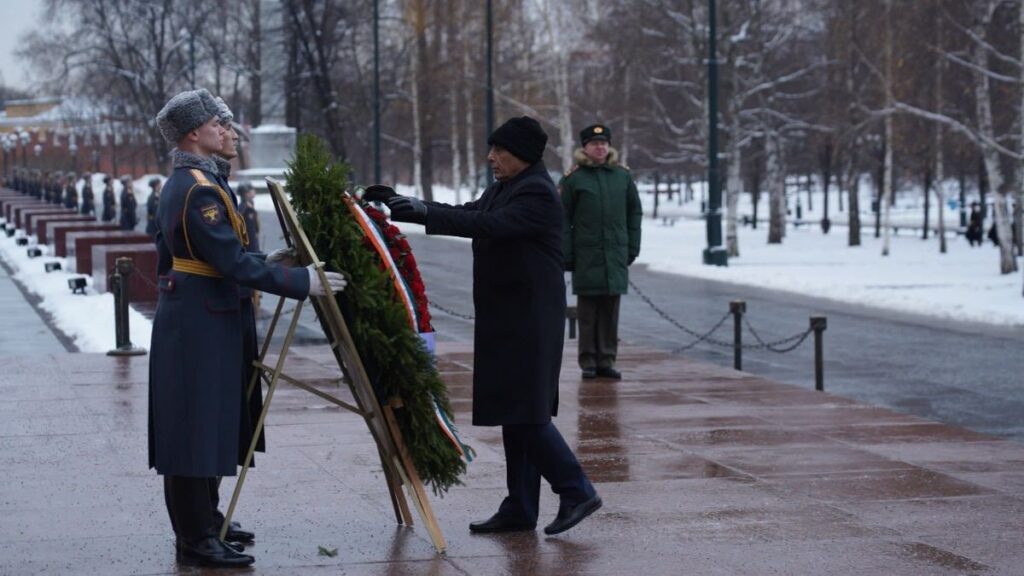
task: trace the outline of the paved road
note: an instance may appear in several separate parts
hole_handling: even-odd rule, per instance
[[[738,299],[746,300],[749,320],[766,341],[779,339],[806,330],[811,315],[824,314],[829,322],[825,337],[825,386],[830,392],[931,419],[1024,442],[1024,330],[942,320],[872,309],[791,294],[654,272],[635,266],[631,278],[659,306],[679,322],[701,333],[711,327],[728,311],[728,302]],[[452,239],[410,235],[432,302],[460,313],[472,313],[470,244]],[[694,341],[662,318],[633,293],[622,300],[620,338],[628,343],[670,350]],[[808,339],[798,350],[782,355],[764,351],[747,351],[744,357],[744,371],[808,388],[814,385],[812,341]],[[472,338],[472,322],[434,311],[438,339],[467,340]],[[702,343],[682,354],[722,366],[732,366],[732,350]],[[298,336],[305,342],[315,341],[320,334],[310,314]],[[266,230],[264,241],[271,249],[280,242],[275,231]],[[731,320],[715,336],[728,341],[732,335]],[[274,214],[266,214],[263,223],[273,223]],[[627,378],[631,366],[621,366]],[[272,299],[265,299],[264,307],[273,305]]]

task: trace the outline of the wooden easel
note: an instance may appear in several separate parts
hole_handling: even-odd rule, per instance
[[[224,539],[238,500],[241,490],[278,383],[283,380],[338,406],[363,417],[378,448],[397,522],[401,525],[413,526],[413,519],[402,489],[404,485],[438,553],[446,552],[446,544],[421,481],[403,441],[393,411],[401,406],[400,398],[393,398],[383,405],[379,403],[367,376],[339,307],[333,295],[310,298],[342,374],[337,383],[347,382],[355,400],[355,405],[322,391],[307,383],[287,375],[283,371],[304,302],[297,302],[275,365],[269,366],[265,360],[286,299],[280,298],[258,358],[254,363],[255,371],[247,393],[264,381],[268,387],[264,404],[236,484],[220,535]],[[328,285],[323,266],[300,225],[298,219],[279,182],[267,177],[267,182],[287,245],[296,249],[298,261],[305,266],[314,263],[323,286]]]

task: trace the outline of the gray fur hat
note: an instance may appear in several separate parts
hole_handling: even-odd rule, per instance
[[[215,100],[217,107],[217,116],[222,123],[227,124],[233,120],[233,113],[222,98],[218,96]]]
[[[219,114],[219,107],[213,96],[205,88],[178,93],[169,100],[158,114],[156,120],[160,131],[167,142],[174,144],[180,142],[188,133],[198,128]]]

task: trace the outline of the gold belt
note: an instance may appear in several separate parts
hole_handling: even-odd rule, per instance
[[[172,269],[176,271],[191,274],[215,278],[222,278],[223,276],[219,273],[209,264],[201,261],[185,258],[173,257],[172,265]]]

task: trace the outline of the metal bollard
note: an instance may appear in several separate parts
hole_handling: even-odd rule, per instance
[[[569,306],[566,310],[566,316],[568,320],[569,324],[569,339],[576,339],[577,323],[578,315],[577,311],[577,307],[573,306]]]
[[[115,260],[115,271],[108,278],[115,300],[115,328],[116,348],[108,351],[107,355],[116,356],[131,356],[147,354],[145,348],[135,347],[130,341],[129,318],[129,290],[128,285],[129,277],[134,270],[134,261],[130,258],[122,257]]]
[[[810,319],[810,328],[814,333],[815,359],[815,389],[818,391],[824,391],[823,356],[823,333],[827,327],[827,321],[825,316],[812,316]]]
[[[746,309],[745,301],[739,300],[730,302],[730,312],[733,316],[734,320],[734,368],[737,370],[742,370],[742,318],[745,313]]]

